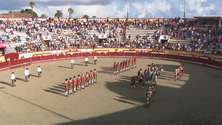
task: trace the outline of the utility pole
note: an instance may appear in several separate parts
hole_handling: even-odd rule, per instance
[[[186,8],[186,0],[184,0],[184,18],[185,20]]]
[[[126,39],[126,33],[128,22],[128,17],[129,13],[128,15],[129,7],[129,0],[127,0],[127,17],[125,26],[125,30],[124,41],[124,45],[125,47]]]

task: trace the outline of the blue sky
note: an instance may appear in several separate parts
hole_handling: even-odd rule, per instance
[[[184,0],[129,0],[129,18],[171,18],[177,16],[183,17],[184,4]],[[75,18],[81,17],[85,14],[89,15],[90,17],[95,15],[95,16],[103,18],[105,17],[116,18],[116,17],[125,18],[127,11],[127,0],[70,0],[70,5],[74,11],[72,17],[77,17]],[[222,0],[186,0],[186,17],[191,18],[195,16],[222,16],[222,10],[221,6],[222,4]],[[69,6],[69,0],[32,0],[37,4],[34,8],[38,15],[45,14],[50,17],[53,17],[57,9],[63,11],[63,17],[68,17],[68,12],[67,10]],[[29,8],[28,3],[29,5],[30,0],[0,0],[1,3],[0,8],[0,13],[8,12],[10,10],[14,11]]]

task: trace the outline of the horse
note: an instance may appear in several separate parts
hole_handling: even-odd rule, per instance
[[[157,81],[157,76],[161,75],[159,74],[161,73],[157,70],[159,69],[155,67],[153,72],[149,69],[145,70],[144,72],[145,76],[144,74],[144,79],[146,82],[150,81],[152,86],[153,83],[154,81],[156,85]]]
[[[138,81],[138,83],[142,84],[142,89],[144,89],[144,74],[142,74],[142,79],[138,78],[138,76],[133,76],[131,79],[131,88],[137,88],[135,86],[135,82]]]

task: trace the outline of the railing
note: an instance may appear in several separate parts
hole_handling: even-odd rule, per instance
[[[172,55],[164,53],[152,52],[142,52],[125,50],[122,52],[111,52],[108,50],[97,50],[93,52],[86,52],[82,53],[81,51],[71,51],[63,53],[57,54],[43,54],[35,55],[34,57],[30,57],[25,59],[13,60],[0,63],[0,71],[16,68],[26,66],[37,63],[49,62],[56,61],[67,60],[73,58],[75,59],[80,58],[84,58],[87,56],[90,58],[94,58],[92,57],[97,56],[99,58],[116,58],[120,57],[122,58],[129,57],[148,58],[159,59],[170,60],[175,61],[192,63],[197,64],[204,66],[214,67],[215,68],[222,69],[222,59],[218,59],[216,58],[213,60],[209,59],[208,57],[204,57],[202,56],[198,58],[195,58],[194,55],[190,54],[184,54],[180,53],[177,55]]]

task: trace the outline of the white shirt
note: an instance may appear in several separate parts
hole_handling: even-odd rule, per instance
[[[86,56],[85,61],[88,61],[88,58]]]
[[[28,76],[29,75],[29,71],[27,70],[25,70],[24,73],[25,76]]]
[[[41,68],[39,66],[37,69],[37,72],[41,72]]]
[[[74,60],[72,59],[71,58],[70,63],[74,63]]]
[[[11,74],[11,80],[14,80],[15,79],[15,75],[13,74]]]
[[[94,56],[94,60],[97,60],[97,56]]]

